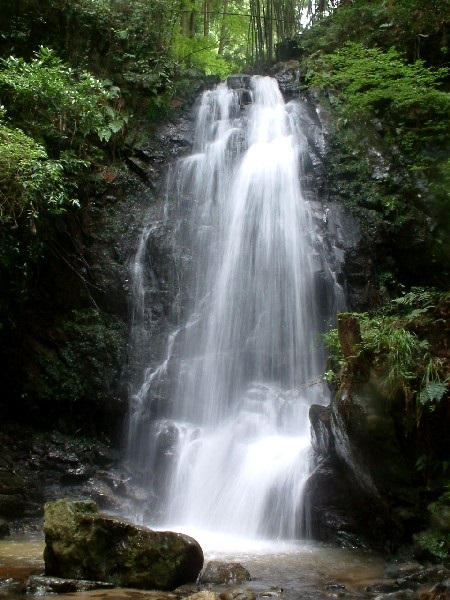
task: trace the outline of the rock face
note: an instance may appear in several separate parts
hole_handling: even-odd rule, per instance
[[[395,416],[394,406],[389,406],[380,389],[380,379],[368,368],[358,370],[361,379],[354,377],[352,390],[340,390],[333,399],[330,407],[312,406],[310,410],[310,418],[312,429],[312,440],[316,466],[305,487],[305,498],[309,507],[312,536],[318,539],[338,542],[345,545],[377,547],[386,550],[390,549],[387,544],[395,545],[407,540],[418,523],[420,513],[419,498],[412,481],[412,465],[408,464],[409,450],[405,439],[399,434],[400,428]]]
[[[122,587],[169,590],[185,583],[195,581],[203,565],[203,553],[198,543],[190,537],[172,532],[156,532],[143,527],[136,526],[125,520],[112,517],[99,513],[96,504],[90,501],[77,501],[60,500],[45,505],[45,520],[44,525],[46,545],[44,555],[46,574],[59,577],[110,582]]]

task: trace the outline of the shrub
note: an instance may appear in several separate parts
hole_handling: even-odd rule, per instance
[[[450,94],[439,89],[439,85],[448,74],[448,68],[428,69],[420,59],[411,64],[406,64],[397,51],[392,48],[385,52],[377,48],[368,49],[359,43],[347,42],[342,48],[333,53],[324,55],[318,60],[310,61],[309,82],[322,88],[327,87],[338,90],[345,103],[345,112],[364,115],[388,109],[413,122],[422,121],[436,117],[441,122],[446,119],[450,106]]]
[[[413,288],[410,292],[395,300],[379,311],[372,314],[364,313],[350,313],[359,323],[361,340],[353,357],[344,357],[341,351],[337,334],[334,330],[325,336],[330,356],[330,365],[335,371],[335,378],[340,385],[346,387],[354,375],[354,369],[363,364],[369,364],[379,373],[385,389],[386,399],[393,400],[401,393],[405,399],[408,410],[413,416],[412,422],[419,423],[424,409],[433,412],[446,395],[450,387],[450,367],[448,359],[439,355],[439,348],[444,342],[446,317],[450,304],[450,294],[430,289]],[[331,377],[329,370],[325,376],[328,381]]]
[[[63,150],[74,150],[79,156],[86,157],[90,144],[90,135],[100,141],[107,141],[124,127],[126,117],[119,114],[110,103],[118,97],[119,90],[85,72],[78,73],[61,61],[51,49],[41,47],[32,60],[28,62],[21,58],[10,57],[0,62],[0,93],[9,118],[31,137],[45,143],[47,151],[57,156]]]
[[[7,127],[0,122],[0,224],[16,226],[19,218],[24,217],[28,220],[36,220],[43,209],[55,214],[63,211],[66,206],[78,203],[71,194],[76,186],[65,177],[65,168],[72,170],[83,167],[86,163],[74,159],[70,160],[53,160],[49,159],[45,148],[20,130]]]

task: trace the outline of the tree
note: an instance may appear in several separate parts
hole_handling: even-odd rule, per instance
[[[250,27],[251,55],[252,59],[261,64],[267,62],[271,62],[274,56],[274,47],[276,43],[291,38],[301,30],[301,20],[303,4],[297,0],[250,0]]]

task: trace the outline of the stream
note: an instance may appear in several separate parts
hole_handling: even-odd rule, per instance
[[[348,597],[365,597],[365,587],[382,578],[385,562],[380,555],[359,550],[346,550],[315,543],[280,543],[270,544],[267,542],[249,547],[247,551],[205,551],[205,564],[208,560],[239,561],[250,573],[253,580],[238,586],[253,589],[258,598],[271,597],[287,600],[331,598],[344,591],[340,586],[344,586]],[[0,539],[0,599],[17,600],[23,597],[18,589],[11,588],[11,580],[24,581],[28,576],[42,574],[44,570],[43,554],[44,542],[43,537]],[[79,600],[96,599],[112,600],[121,599],[146,600],[169,599],[178,597],[171,593],[124,589],[115,589],[42,596],[26,595],[27,599],[38,598],[51,598]],[[220,539],[219,543],[222,548],[227,548],[227,540]]]

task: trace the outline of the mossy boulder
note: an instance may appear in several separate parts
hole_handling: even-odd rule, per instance
[[[72,501],[64,499],[45,504],[45,518],[44,525],[46,546],[44,551],[45,569],[46,575],[68,578],[110,582],[118,586],[151,589],[171,590],[182,584],[195,581],[203,565],[203,552],[198,543],[192,538],[178,533],[153,531],[144,527],[137,526],[126,520],[102,514],[93,501]]]

